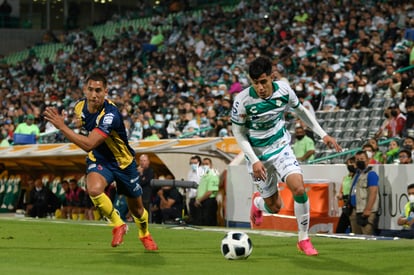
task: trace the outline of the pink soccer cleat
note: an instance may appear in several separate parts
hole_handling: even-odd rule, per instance
[[[298,242],[297,244],[297,248],[308,256],[316,256],[318,255],[318,251],[314,248],[309,238]]]
[[[255,206],[254,202],[255,198],[260,196],[260,194],[259,192],[255,192],[252,197],[252,204],[250,214],[251,223],[257,226],[259,226],[263,221],[263,215],[262,211]]]

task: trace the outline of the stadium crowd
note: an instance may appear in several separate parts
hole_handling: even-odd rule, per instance
[[[81,88],[83,81],[90,72],[100,70],[109,77],[109,97],[119,106],[131,140],[215,136],[232,136],[229,117],[233,96],[249,85],[246,69],[249,62],[259,55],[267,55],[273,59],[276,77],[287,80],[299,96],[315,111],[333,112],[339,109],[357,109],[376,105],[387,109],[384,99],[390,99],[410,121],[414,119],[413,112],[407,112],[404,105],[410,101],[406,91],[414,87],[413,75],[414,69],[405,69],[414,64],[414,5],[408,1],[328,1],[314,1],[300,0],[293,3],[289,1],[240,1],[232,12],[226,13],[218,6],[203,10],[200,16],[195,14],[175,18],[170,29],[159,28],[167,23],[162,15],[152,17],[152,31],[127,26],[117,30],[117,36],[98,41],[89,30],[72,31],[58,37],[63,42],[74,46],[73,52],[58,51],[54,60],[41,60],[33,55],[15,65],[0,63],[0,115],[2,138],[12,143],[14,130],[29,116],[33,116],[41,133],[53,133],[54,129],[41,115],[46,106],[56,106],[67,118],[67,124],[75,128],[77,124],[73,112],[74,103],[83,96]],[[57,133],[50,142],[66,142],[65,138]]]

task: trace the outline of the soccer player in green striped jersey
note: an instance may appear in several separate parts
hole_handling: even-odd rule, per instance
[[[252,85],[241,92],[235,98],[232,110],[232,131],[247,160],[249,171],[258,190],[252,197],[251,222],[258,225],[262,222],[262,213],[278,213],[282,205],[282,201],[278,194],[278,182],[285,182],[292,192],[294,200],[294,208],[299,230],[297,247],[307,255],[311,256],[319,254],[311,243],[308,235],[309,225],[309,201],[305,191],[302,171],[296,158],[290,147],[291,136],[285,127],[285,114],[290,108],[317,134],[322,138],[324,143],[338,152],[342,150],[334,138],[330,136],[324,131],[316,120],[301,104],[295,93],[286,81],[273,81],[272,62],[268,57],[258,57],[249,64],[249,74]]]

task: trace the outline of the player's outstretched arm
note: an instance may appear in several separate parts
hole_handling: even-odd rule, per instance
[[[92,131],[88,136],[84,136],[76,133],[65,124],[64,119],[58,112],[56,108],[51,107],[47,107],[44,112],[44,116],[46,120],[50,122],[69,140],[77,145],[82,149],[87,152],[88,152],[95,148],[99,145],[105,140],[105,136],[104,136],[97,131]]]
[[[336,139],[330,136],[325,132],[317,121],[315,117],[304,107],[300,104],[296,109],[295,107],[295,112],[301,120],[303,120],[312,130],[314,132],[320,136],[325,144],[330,148],[334,149],[338,152],[342,151],[342,150],[341,146],[337,143]]]

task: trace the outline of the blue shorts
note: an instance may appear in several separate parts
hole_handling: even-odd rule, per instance
[[[128,197],[132,198],[136,198],[142,195],[142,189],[139,183],[140,182],[139,175],[137,169],[136,161],[134,160],[129,166],[124,169],[121,169],[110,164],[101,163],[97,162],[93,162],[87,158],[87,169],[86,173],[96,172],[103,176],[106,180],[108,185],[115,181],[118,194],[122,194]]]

